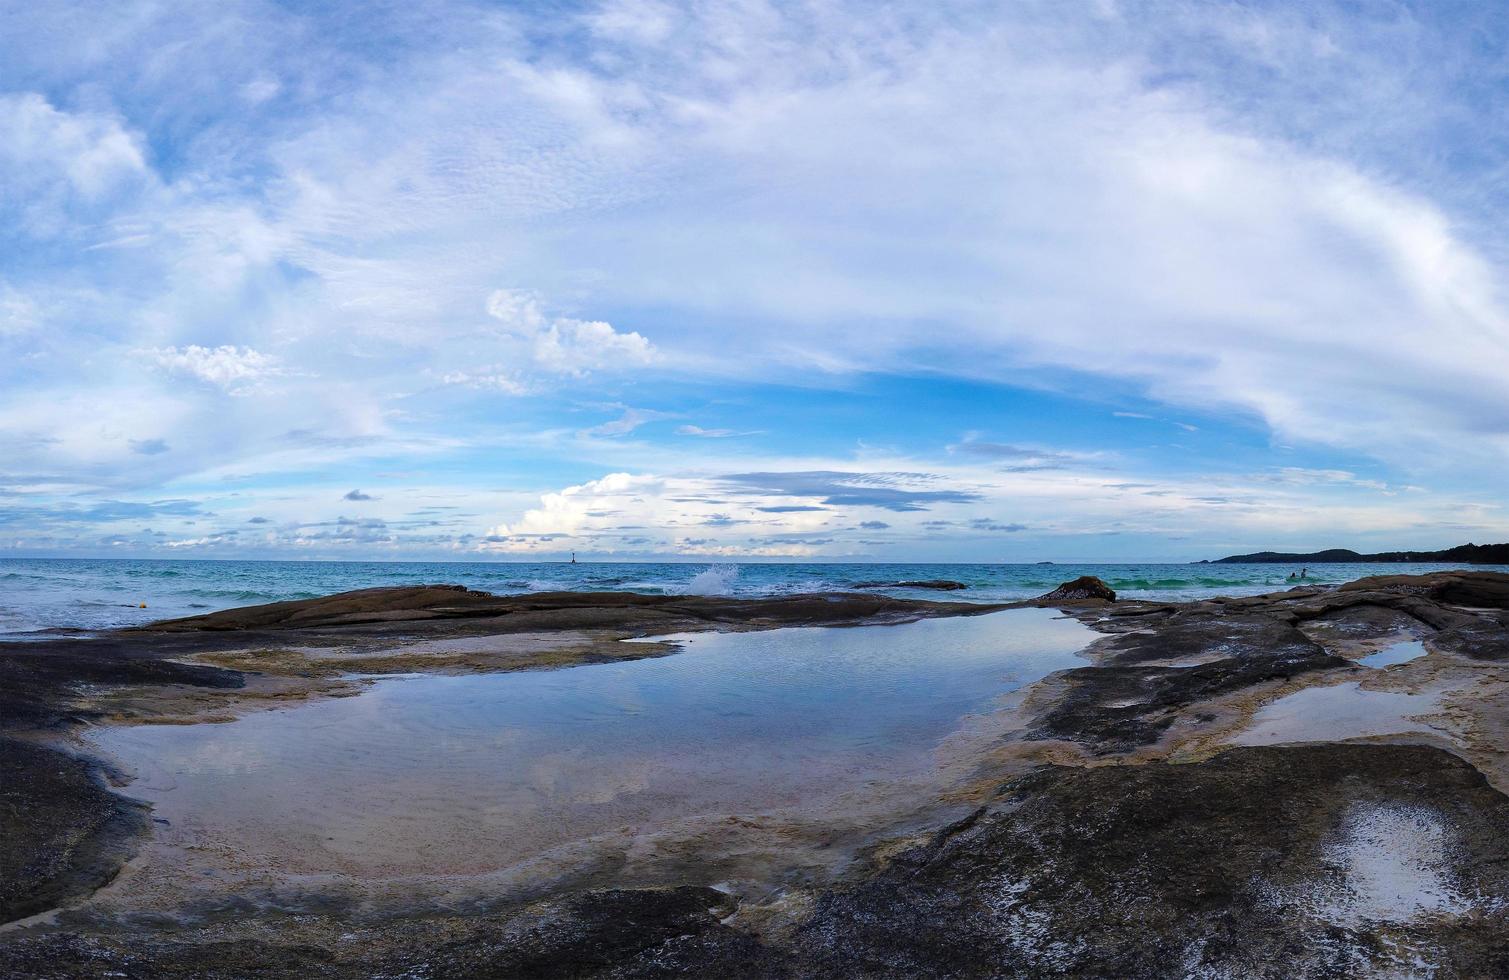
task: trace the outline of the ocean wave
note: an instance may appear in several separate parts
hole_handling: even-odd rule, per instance
[[[725,595],[732,591],[739,575],[739,568],[735,565],[726,564],[712,566],[694,575],[684,588],[684,594],[693,595]]]
[[[301,598],[315,598],[327,593],[306,591],[300,592],[270,592],[254,590],[196,588],[183,590],[173,593],[177,595],[211,599],[223,599],[252,602],[270,602]]]
[[[1179,590],[1274,584],[1272,580],[1264,578],[1202,578],[1175,578],[1159,579],[1137,578],[1111,578],[1108,583],[1113,589],[1124,590]]]

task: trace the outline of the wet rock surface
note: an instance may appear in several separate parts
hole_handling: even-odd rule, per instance
[[[29,975],[232,976],[402,976],[1097,977],[1244,976],[1261,977],[1346,977],[1376,975],[1502,976],[1509,967],[1504,897],[1509,894],[1509,801],[1469,765],[1441,750],[1417,746],[1320,745],[1290,748],[1232,749],[1202,764],[1047,768],[1010,782],[973,814],[909,846],[867,862],[839,887],[803,899],[779,925],[744,916],[729,897],[712,888],[608,889],[518,909],[466,916],[400,920],[383,929],[357,928],[337,943],[311,940],[310,927],[337,928],[310,915],[253,938],[205,943],[202,931],[166,929],[138,938],[57,933],[10,945],[0,961]]]
[[[1048,677],[1015,708],[1021,722],[983,771],[971,816],[897,841],[880,838],[835,881],[790,880],[771,892],[724,890],[716,853],[682,855],[675,887],[587,887],[522,905],[475,903],[446,912],[267,903],[250,895],[233,914],[102,917],[83,906],[36,925],[0,933],[0,972],[16,976],[661,976],[1472,977],[1509,976],[1509,711],[1509,577],[1483,571],[1366,579],[1337,589],[1301,588],[1266,596],[1170,604],[1061,598],[1062,608],[1104,635],[1085,652],[1093,664]],[[309,648],[388,651],[393,642],[451,648],[465,637],[581,635],[544,653],[462,665],[473,670],[595,663],[608,639],[678,630],[883,622],[996,608],[854,596],[753,600],[608,595],[496,597],[431,587],[356,594],[212,615],[101,638],[44,645],[57,659],[0,644],[1,724],[32,737],[109,714],[88,693],[104,687],[230,700],[267,681],[260,664],[284,683],[300,682]],[[91,765],[42,744],[6,739],[0,842],[7,916],[27,915],[103,884],[143,832],[147,815],[103,786]],[[1437,705],[1431,723],[1360,741],[1231,747],[1259,708],[1296,691],[1345,684]],[[1423,642],[1428,655],[1382,672],[1355,665],[1360,656],[1403,637]],[[451,669],[456,662],[399,659],[392,669]]]
[[[0,921],[10,921],[54,907],[69,896],[105,885],[117,872],[123,851],[148,824],[147,808],[109,791],[93,766],[54,749],[13,738],[0,737],[0,916]]]
[[[867,880],[824,897],[797,932],[796,947],[832,976],[1188,976],[1212,969],[1239,976],[1351,976],[1427,967],[1455,976],[1503,976],[1509,965],[1503,897],[1509,895],[1509,799],[1491,788],[1471,766],[1440,750],[1413,746],[1322,745],[1284,749],[1232,749],[1203,764],[1044,769],[1011,783],[988,806],[888,861]],[[1397,825],[1418,835],[1392,849],[1366,837],[1369,820],[1385,833]]]
[[[1097,757],[1129,752],[1158,741],[1175,724],[1198,725],[1213,702],[1243,693],[1276,688],[1306,676],[1319,677],[1353,669],[1352,659],[1377,646],[1375,641],[1404,635],[1426,637],[1434,648],[1473,660],[1499,661],[1509,654],[1509,617],[1501,610],[1509,601],[1509,576],[1487,572],[1455,572],[1421,576],[1388,576],[1363,579],[1337,589],[1305,588],[1261,596],[1182,603],[1124,603],[1079,614],[1082,621],[1110,635],[1090,647],[1096,666],[1069,671],[1058,678],[1054,695],[1034,716],[1028,738],[1075,741]]]
[[[1084,743],[1097,755],[1125,752],[1156,741],[1181,715],[1196,705],[1261,684],[1291,680],[1302,673],[1349,667],[1349,661],[1323,653],[1318,647],[1301,653],[1235,657],[1189,667],[1116,666],[1079,668],[1061,676],[1065,689],[1057,703],[1039,717],[1030,738],[1063,739]]]

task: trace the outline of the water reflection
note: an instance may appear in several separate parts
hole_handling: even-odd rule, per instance
[[[1359,663],[1370,667],[1381,668],[1411,661],[1427,654],[1422,642],[1415,640],[1397,642],[1368,656],[1360,658]]]
[[[890,626],[685,635],[686,653],[662,658],[549,671],[471,676],[423,676],[383,679],[361,696],[251,714],[233,724],[105,729],[92,736],[99,746],[140,775],[126,792],[150,800],[180,835],[223,842],[251,861],[294,870],[356,874],[469,873],[511,866],[548,848],[600,834],[644,833],[687,818],[727,815],[873,819],[901,800],[936,793],[944,781],[941,745],[970,714],[989,710],[1001,696],[1052,671],[1081,664],[1076,654],[1091,637],[1085,627],[1045,609]]]

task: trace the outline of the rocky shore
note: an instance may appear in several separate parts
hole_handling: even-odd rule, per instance
[[[364,676],[403,672],[465,673],[552,668],[673,653],[674,646],[621,640],[695,631],[857,625],[992,612],[1004,607],[843,594],[763,600],[569,593],[498,597],[451,587],[376,590],[213,614],[95,638],[0,646],[0,916],[0,972],[15,976],[771,976],[1480,977],[1509,975],[1509,579],[1485,571],[1365,579],[1335,589],[1301,588],[1265,596],[1180,603],[1114,601],[1082,581],[1043,601],[1096,631],[1083,667],[1052,674],[1002,708],[1000,731],[953,805],[964,817],[878,836],[832,875],[748,894],[725,886],[715,836],[681,857],[674,885],[594,884],[502,903],[477,901],[443,911],[278,904],[248,893],[213,917],[156,909],[107,914],[89,901],[153,831],[150,812],[111,789],[100,766],[70,750],[70,736],[83,725],[214,721],[292,700],[357,694]],[[1369,659],[1407,646],[1413,658],[1374,668]]]

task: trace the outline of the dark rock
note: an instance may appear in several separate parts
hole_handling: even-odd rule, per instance
[[[234,921],[209,925],[147,914],[114,922],[92,911],[0,937],[0,976],[240,977],[685,976],[821,977],[1172,976],[1335,977],[1409,972],[1425,962],[1441,976],[1509,976],[1509,922],[1495,897],[1509,894],[1509,804],[1472,766],[1439,749],[1380,743],[1234,749],[1201,763],[1045,767],[1011,783],[968,819],[907,847],[893,842],[851,866],[839,886],[807,892],[793,879],[790,917],[771,932],[691,874],[682,887],[621,889],[552,896],[536,905],[439,913],[381,909],[364,921],[351,909],[254,907]],[[1105,635],[1086,652],[1095,664],[1051,677],[1024,737],[1073,741],[1103,764],[1158,740],[1172,726],[1215,721],[1211,700],[1309,672],[1359,670],[1313,641],[1412,632],[1445,657],[1509,661],[1509,575],[1449,572],[1365,580],[1340,588],[1183,603],[1119,602],[1097,578],[1073,581],[1033,604],[1084,603],[1077,617]],[[494,596],[453,586],[376,590],[220,613],[95,638],[0,646],[0,730],[62,728],[78,722],[74,687],[162,684],[233,688],[243,675],[174,659],[205,652],[594,628],[621,635],[733,626],[833,625],[988,612],[1000,606],[905,601],[878,595],[816,595],[767,600],[615,593]],[[141,808],[107,791],[85,762],[34,742],[0,741],[0,912],[9,917],[49,907],[108,881],[149,818]],[[1470,912],[1400,920],[1332,913],[1367,887],[1334,852],[1353,820],[1381,813],[1402,826],[1361,841],[1386,851],[1390,841],[1446,840],[1429,859]]]
[[[492,914],[398,919],[381,928],[353,925],[341,928],[342,941],[333,949],[298,941],[296,930],[273,930],[235,941],[206,941],[193,930],[163,929],[110,942],[57,933],[0,941],[0,971],[9,976],[46,977],[107,976],[213,978],[271,977],[324,978],[418,977],[431,978],[641,978],[674,976],[793,977],[787,954],[722,921],[736,909],[729,897],[709,887],[676,887],[591,891],[553,902]]]
[[[1203,660],[1271,658],[1304,658],[1324,652],[1302,632],[1281,619],[1256,613],[1224,614],[1197,609],[1174,612],[1151,621],[1145,619],[1131,624],[1137,632],[1122,632],[1097,642],[1093,651],[1104,665],[1129,666],[1159,660],[1175,662],[1179,666],[1190,666]]]
[[[238,688],[245,682],[238,672],[208,666],[180,663],[168,658],[195,648],[166,643],[124,641],[118,637],[71,639],[42,642],[0,642],[0,731],[54,728],[78,720],[66,704],[68,694],[77,684],[104,687],[143,684],[180,684],[210,688]]]
[[[551,592],[501,596],[450,585],[364,589],[320,598],[267,604],[154,623],[129,632],[154,633],[200,631],[288,630],[379,624],[417,623],[434,620],[488,620],[493,632],[551,629],[663,627],[668,621],[688,624],[733,622],[769,625],[836,625],[878,620],[896,621],[934,615],[955,615],[990,611],[1000,606],[960,603],[937,603],[849,593],[822,593],[755,599],[718,596],[652,595],[622,592]]]
[[[129,856],[127,844],[146,827],[147,808],[108,791],[87,763],[55,749],[23,740],[0,737],[0,923],[38,913],[108,883]]]
[[[1052,591],[1040,597],[1038,601],[1045,602],[1095,600],[1101,600],[1112,602],[1116,601],[1116,593],[1104,582],[1096,576],[1082,576],[1072,581],[1064,583]]]
[[[1476,660],[1502,662],[1509,661],[1509,614],[1500,614],[1494,619],[1486,618],[1444,630],[1430,638],[1432,645],[1440,649]]]
[[[1442,977],[1504,976],[1509,963],[1504,916],[1492,897],[1509,893],[1509,798],[1491,788],[1474,768],[1447,752],[1426,746],[1338,745],[1230,750],[1205,763],[1043,769],[1008,785],[997,801],[881,865],[867,880],[823,896],[795,939],[805,975],[886,977],[1100,977],[1159,978],[1175,976],[1331,977],[1390,974],[1424,949]],[[1326,907],[1327,896],[1343,904],[1357,885],[1337,851],[1354,825],[1381,817],[1421,834],[1427,827],[1455,843],[1440,854],[1441,868],[1411,867],[1411,874],[1434,874],[1476,904],[1458,916],[1413,915],[1405,908],[1391,924],[1385,912],[1351,917]],[[1352,847],[1380,847],[1365,834]]]
[[[1058,675],[1065,689],[1054,705],[1034,720],[1030,740],[1062,739],[1083,743],[1096,755],[1126,752],[1154,742],[1191,706],[1262,683],[1287,680],[1305,673],[1353,666],[1349,660],[1326,654],[1322,648],[1307,641],[1305,646],[1286,653],[1225,659],[1188,667],[1111,666],[1078,668]]]
[[[1338,591],[1348,593],[1373,591],[1398,593],[1422,596],[1439,603],[1464,607],[1509,610],[1509,574],[1490,572],[1465,572],[1439,573],[1428,576],[1377,576],[1360,579],[1341,586]]]
[[[783,976],[782,958],[752,936],[721,924],[736,908],[726,895],[710,888],[683,886],[663,889],[640,889],[593,892],[521,915],[489,942],[469,937],[424,958],[433,977],[568,977],[591,976],[642,977],[732,975]]]

